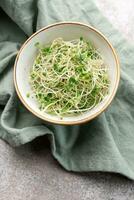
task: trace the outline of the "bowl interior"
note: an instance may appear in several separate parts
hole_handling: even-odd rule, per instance
[[[21,49],[16,62],[15,75],[15,80],[18,93],[21,99],[28,109],[32,111],[32,112],[40,117],[45,120],[57,123],[74,123],[83,121],[88,118],[92,118],[101,112],[107,106],[109,101],[111,101],[113,95],[114,95],[117,84],[118,72],[116,60],[114,53],[108,42],[107,42],[103,36],[93,29],[87,26],[81,24],[63,23],[51,26],[38,32],[28,39]],[[82,37],[81,36],[85,39],[91,41],[99,50],[103,56],[105,61],[109,68],[109,75],[111,83],[110,84],[110,91],[108,95],[104,99],[101,103],[89,111],[79,115],[75,116],[64,117],[61,121],[60,117],[41,112],[39,109],[39,106],[37,101],[31,97],[27,99],[27,93],[32,91],[29,82],[29,73],[36,55],[37,55],[37,50],[35,46],[35,42],[39,42],[45,45],[52,42],[56,38],[61,37],[65,40],[70,40]]]

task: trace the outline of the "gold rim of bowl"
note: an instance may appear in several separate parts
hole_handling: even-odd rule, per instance
[[[41,119],[48,122],[56,124],[67,125],[72,125],[81,124],[89,121],[93,119],[99,115],[106,110],[107,107],[109,106],[113,99],[115,95],[119,84],[120,76],[120,67],[118,57],[115,51],[115,50],[111,44],[105,36],[99,31],[91,26],[87,25],[83,23],[77,22],[58,22],[60,23],[55,23],[47,26],[39,30],[30,36],[24,43],[20,49],[16,57],[15,63],[14,66],[14,83],[16,91],[21,101],[28,110],[35,115]],[[16,73],[17,63],[20,55],[22,51],[25,46],[34,36],[43,31],[53,27],[56,26],[63,25],[70,24],[82,26],[86,27],[92,30],[100,35],[107,43],[111,49],[113,53],[116,63],[117,73],[115,86],[108,100],[104,106],[97,112],[83,119],[77,121],[73,121],[55,120],[49,119],[46,117],[41,115],[32,109],[25,101],[22,96],[20,91],[19,90],[16,77]]]

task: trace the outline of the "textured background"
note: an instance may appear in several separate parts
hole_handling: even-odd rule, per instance
[[[86,174],[71,173],[67,172],[59,166],[57,162],[53,159],[50,153],[50,149],[45,137],[34,140],[33,142],[18,148],[14,149],[0,139],[0,200],[59,200],[134,200],[134,182],[127,179],[119,175],[104,173],[84,173]],[[116,28],[119,29],[130,42],[134,42],[134,11],[133,13],[134,5],[134,0],[127,0],[127,2],[122,0],[95,0],[98,6],[109,19]]]

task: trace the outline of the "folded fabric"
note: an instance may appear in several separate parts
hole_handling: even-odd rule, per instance
[[[29,0],[25,1],[13,0],[7,0],[3,1],[0,1],[1,10],[0,11],[0,137],[13,146],[21,145],[26,143],[41,135],[47,135],[50,139],[53,155],[59,162],[62,166],[68,170],[77,171],[100,171],[120,173],[134,180],[134,78],[134,47],[127,42],[118,31],[114,29],[110,23],[105,19],[92,0],[85,1],[83,0],[67,0],[69,1],[55,0],[52,1],[48,0]],[[21,45],[32,33],[40,28],[52,23],[59,21],[71,21],[69,20],[84,22],[97,28],[107,36],[116,49],[120,59],[121,67],[121,80],[117,94],[109,108],[97,118],[83,125],[67,126],[48,124],[34,116],[22,106],[16,94],[13,82],[13,68],[15,57]]]

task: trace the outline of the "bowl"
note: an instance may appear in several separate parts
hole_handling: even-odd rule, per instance
[[[120,76],[120,70],[119,63],[116,52],[108,40],[101,32],[90,26],[82,23],[76,22],[62,22],[60,23],[56,23],[43,28],[38,31],[29,37],[26,41],[22,46],[17,55],[14,67],[14,82],[17,93],[20,99],[27,109],[32,113],[45,121],[58,124],[69,125],[79,124],[87,122],[96,117],[104,111],[109,105],[112,101],[116,93],[118,87]],[[27,93],[31,92],[31,88],[29,82],[29,75],[31,67],[35,58],[37,54],[37,48],[35,47],[35,43],[39,42],[45,45],[52,42],[55,38],[61,37],[65,40],[71,40],[76,39],[81,37],[81,36],[85,39],[91,41],[100,52],[104,58],[107,65],[108,65],[109,69],[108,71],[110,79],[110,85],[109,94],[99,104],[89,111],[83,113],[79,115],[70,116],[66,116],[61,119],[59,116],[49,114],[41,111],[38,104],[37,100],[33,98],[27,98]]]

